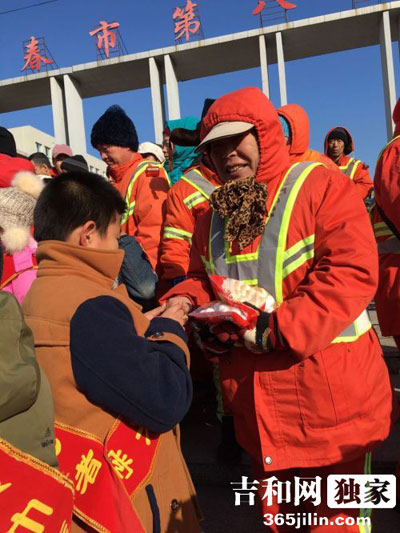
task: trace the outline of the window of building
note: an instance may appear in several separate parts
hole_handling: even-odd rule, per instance
[[[36,152],[42,152],[42,144],[37,142],[35,142],[36,148]]]
[[[45,155],[48,157],[50,157],[50,147],[46,146],[45,147]]]

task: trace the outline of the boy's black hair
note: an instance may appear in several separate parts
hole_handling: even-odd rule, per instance
[[[70,172],[52,179],[40,195],[36,204],[34,212],[34,238],[39,242],[46,240],[53,240],[66,241],[71,232],[89,221],[94,221],[97,229],[101,235],[105,234],[110,223],[115,221],[117,214],[121,214],[125,211],[126,205],[119,192],[108,182],[103,178],[96,174],[84,172]]]
[[[38,165],[45,164],[43,165],[47,166],[50,170],[52,166],[48,158],[44,153],[40,152],[36,152],[32,154],[27,158],[35,164]]]

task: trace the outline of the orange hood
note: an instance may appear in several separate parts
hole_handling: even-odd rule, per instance
[[[349,131],[345,127],[341,126],[336,126],[332,128],[331,128],[326,135],[324,142],[324,151],[325,155],[329,156],[328,151],[328,138],[331,132],[337,128],[342,128],[347,134],[350,140],[351,145],[350,148],[351,148],[346,154],[346,150],[344,155],[347,155],[354,151],[354,144],[353,139]]]
[[[289,155],[299,155],[304,153],[309,147],[309,136],[310,129],[308,116],[305,110],[297,104],[290,104],[281,107],[277,110],[279,115],[283,116],[289,122],[291,133],[291,144],[289,150]]]
[[[220,122],[239,121],[253,123],[257,133],[260,152],[260,162],[257,170],[256,181],[271,181],[281,176],[284,171],[290,166],[290,161],[278,115],[273,105],[260,89],[252,87],[226,94],[215,101],[202,121],[201,136],[201,141],[215,125]]]
[[[400,135],[400,99],[398,99],[393,112],[393,120],[395,124],[395,127],[394,136],[396,136]]]

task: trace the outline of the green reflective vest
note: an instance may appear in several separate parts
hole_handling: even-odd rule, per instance
[[[283,300],[283,282],[286,277],[306,262],[314,257],[314,248],[315,234],[310,235],[286,249],[287,237],[291,221],[291,217],[297,197],[302,186],[313,169],[322,163],[301,162],[292,165],[284,178],[276,195],[257,251],[249,254],[231,255],[229,251],[229,243],[224,241],[224,229],[225,221],[214,211],[211,221],[209,241],[209,261],[202,257],[206,269],[209,274],[215,274],[243,281],[250,285],[262,286],[273,296],[279,306]],[[360,316],[343,331],[332,343],[353,342],[372,327],[367,312],[363,311]]]

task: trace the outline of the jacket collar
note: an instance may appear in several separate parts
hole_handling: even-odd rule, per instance
[[[350,157],[348,155],[342,154],[336,163],[339,166],[345,166],[348,162],[350,159]]]
[[[125,163],[118,165],[113,166],[108,168],[109,175],[113,178],[116,183],[120,182],[135,165],[143,159],[139,153],[133,153],[131,160]]]
[[[56,276],[75,275],[93,280],[108,288],[113,288],[116,279],[120,270],[124,256],[124,252],[120,250],[112,250],[96,249],[73,245],[65,242],[55,241],[44,241],[39,243],[36,255],[39,267],[38,272],[38,277],[45,276]]]

